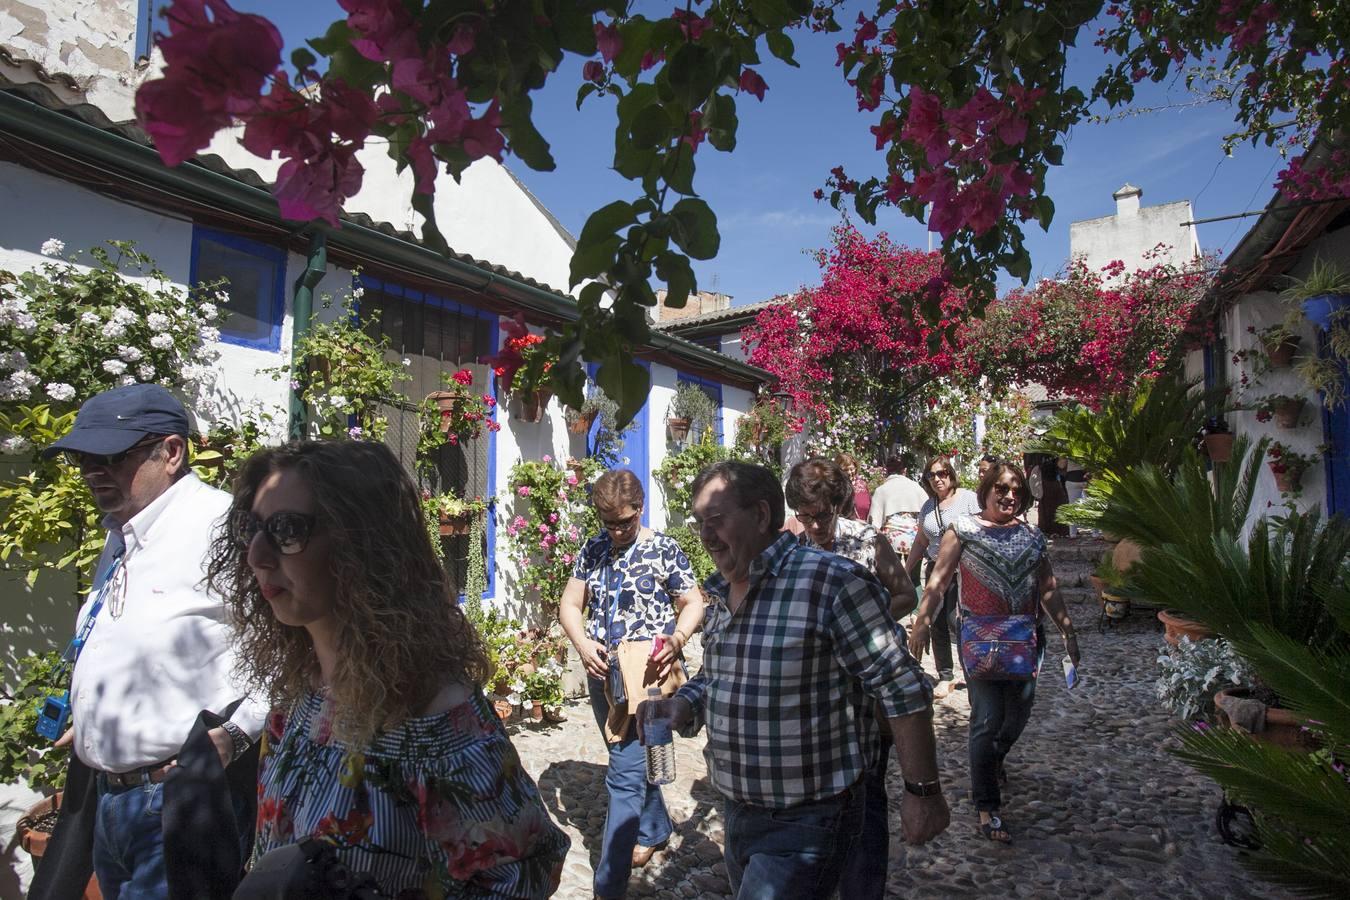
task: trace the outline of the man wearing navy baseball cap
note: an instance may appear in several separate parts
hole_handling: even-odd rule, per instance
[[[83,403],[71,431],[42,452],[47,459],[61,453],[89,487],[108,533],[90,593],[77,616],[71,650],[74,661],[69,698],[70,726],[57,744],[73,746],[72,783],[77,766],[87,767],[93,788],[92,867],[105,897],[166,898],[169,894],[161,821],[164,784],[202,711],[234,711],[207,733],[225,767],[247,752],[263,727],[267,705],[247,696],[232,677],[236,659],[225,604],[204,587],[206,556],[213,533],[230,506],[230,495],[201,482],[187,465],[189,418],[183,404],[161,385],[135,384],[102,392]],[[62,896],[62,889],[45,884],[48,866],[41,867],[30,897]],[[251,822],[239,822],[238,827],[251,833]]]

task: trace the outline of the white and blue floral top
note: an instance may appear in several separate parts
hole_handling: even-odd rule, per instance
[[[690,562],[675,540],[658,532],[637,540],[626,548],[615,548],[607,531],[587,541],[577,560],[573,575],[587,584],[587,634],[610,649],[625,640],[645,640],[672,633],[676,616],[675,598],[695,588],[697,584]]]

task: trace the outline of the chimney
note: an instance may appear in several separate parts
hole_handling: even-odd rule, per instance
[[[1117,207],[1116,216],[1121,217],[1138,214],[1142,189],[1127,183],[1112,194],[1116,202]]]

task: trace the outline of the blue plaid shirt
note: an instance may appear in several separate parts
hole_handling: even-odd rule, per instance
[[[931,690],[905,644],[904,633],[889,615],[887,593],[873,575],[852,561],[818,549],[798,546],[796,536],[785,532],[751,564],[749,593],[735,616],[727,606],[728,581],[716,574],[704,585],[711,595],[704,626],[704,654],[702,670],[677,692],[692,705],[695,719],[685,731],[687,737],[707,725],[706,759],[712,784],[731,800],[780,809],[838,794],[856,782],[866,768],[867,752],[860,739],[860,717],[873,697],[891,719],[931,708]]]

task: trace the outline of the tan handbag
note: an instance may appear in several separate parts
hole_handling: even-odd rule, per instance
[[[607,684],[606,693],[611,708],[606,723],[606,737],[609,743],[616,743],[624,739],[639,704],[647,699],[649,687],[659,687],[662,697],[672,696],[688,679],[682,661],[677,660],[663,679],[658,677],[658,666],[651,658],[653,641],[649,640],[621,641],[617,647],[618,663],[623,679],[627,703],[617,708]]]

